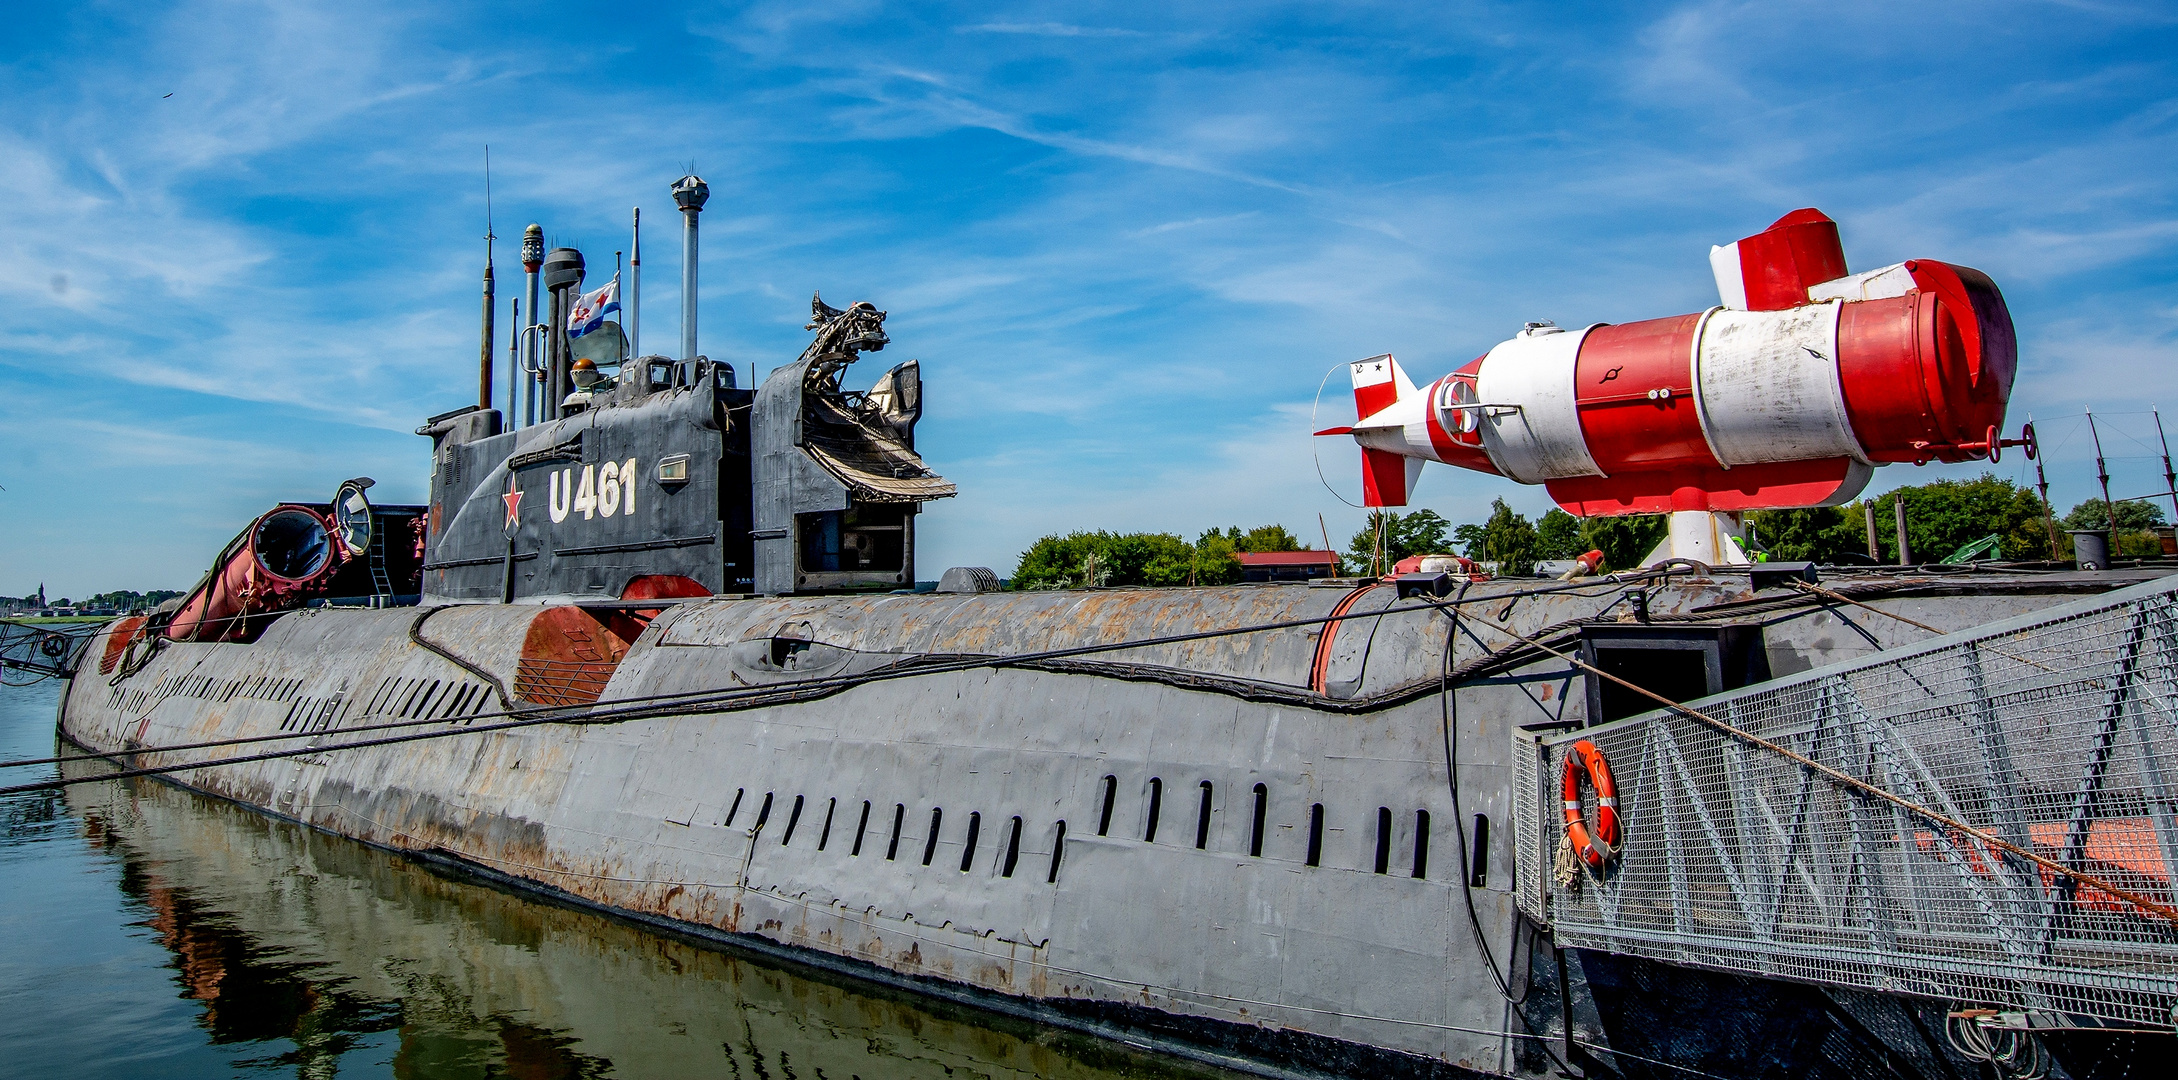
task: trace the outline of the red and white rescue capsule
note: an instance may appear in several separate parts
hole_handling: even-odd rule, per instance
[[[1858,495],[1881,463],[1996,459],[2009,442],[1998,437],[2018,359],[2013,324],[1997,285],[1977,270],[1928,259],[1848,275],[1836,224],[1817,210],[1803,209],[1710,256],[1723,303],[1702,313],[1574,330],[1533,323],[1483,356],[1424,388],[1417,388],[1388,354],[1352,364],[1358,423],[1317,434],[1351,434],[1362,445],[1365,500],[1369,506],[1406,506],[1423,461],[1437,461],[1543,486],[1559,505],[1578,516],[1840,505]]]

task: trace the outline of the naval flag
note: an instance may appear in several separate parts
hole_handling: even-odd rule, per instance
[[[605,313],[620,311],[618,275],[614,279],[599,289],[579,295],[570,311],[568,319],[568,332],[571,337],[579,337],[596,330],[604,323]]]

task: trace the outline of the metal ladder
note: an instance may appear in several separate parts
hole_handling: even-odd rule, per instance
[[[386,568],[386,554],[383,522],[374,522],[368,547],[367,556],[374,586],[374,594],[379,597],[390,597],[392,593],[390,578]]]

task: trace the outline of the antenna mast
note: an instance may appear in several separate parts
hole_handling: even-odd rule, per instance
[[[528,375],[523,381],[525,389],[522,423],[526,427],[538,421],[539,373],[544,366],[539,355],[539,336],[534,332],[540,320],[539,287],[539,270],[544,257],[543,233],[540,224],[532,223],[525,230],[522,248],[522,258],[526,276],[528,323],[520,324],[526,358],[524,368]]]
[[[478,403],[480,409],[490,409],[492,405],[495,331],[495,289],[492,244],[496,238],[493,231],[489,163],[489,147],[485,146],[485,181],[487,200],[487,258],[482,287],[482,308]]]
[[[2166,493],[2171,496],[2174,513],[2173,523],[2178,525],[2178,471],[2174,471],[2167,440],[2160,419],[2159,410],[2151,404],[2151,412],[2154,416],[2159,439],[2162,445],[2162,456],[2165,469]]]
[[[697,285],[698,217],[709,196],[707,184],[691,172],[672,185],[671,190],[677,205],[684,214],[682,285],[681,340],[681,360],[687,363],[697,356]]]
[[[640,338],[640,206],[633,208],[630,266],[631,278],[627,307],[629,350],[630,356],[642,356],[639,346]]]
[[[521,367],[519,352],[519,346],[522,336],[522,299],[518,296],[511,299],[510,337],[507,353],[508,373],[507,392],[508,396],[506,418],[502,430],[512,430],[518,426],[518,391]]]
[[[2037,484],[2044,510],[2045,524],[2049,540],[2049,558],[2055,560],[2058,556],[2057,531],[2054,526],[2053,510],[2049,502],[2049,486],[2044,469],[2041,455],[2037,453],[2034,457],[2037,474]],[[2031,412],[2028,417],[2027,429],[2031,431],[2034,426]]]
[[[2095,448],[2098,477],[2103,495],[2110,528],[2110,543],[2116,545],[2118,538],[2118,526],[2114,505],[2110,497],[2108,484],[2109,476],[2107,472],[2103,450],[2099,441],[2099,435],[2090,408],[2085,410]]]

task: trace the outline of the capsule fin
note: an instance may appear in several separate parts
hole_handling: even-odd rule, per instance
[[[1406,505],[1422,470],[1424,460],[1366,446],[1362,450],[1364,505],[1370,507],[1401,507]]]
[[[1783,216],[1764,231],[1731,244],[1712,248],[1710,258],[1723,307],[1745,310],[1780,310],[1809,303],[1809,287],[1845,276],[1847,271],[1837,224],[1818,210],[1806,207]]]
[[[1384,354],[1351,363],[1351,372],[1357,411],[1357,421],[1364,421],[1390,407],[1400,400],[1415,395],[1418,390],[1392,355]]]

